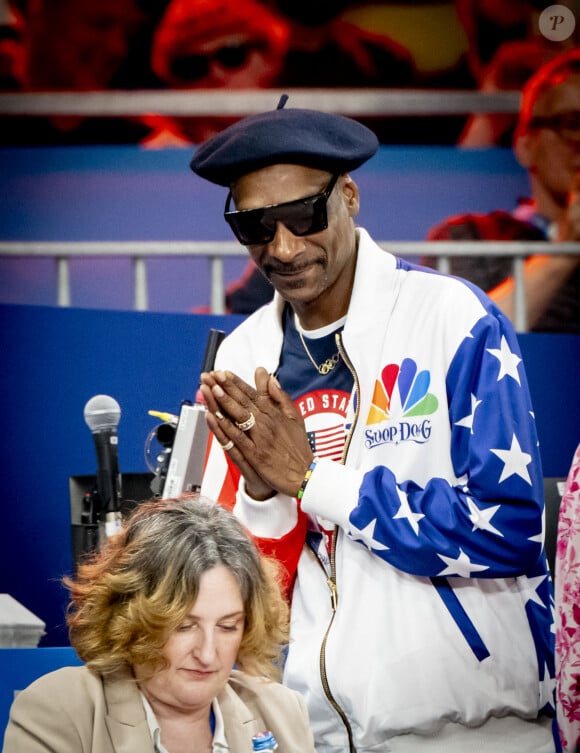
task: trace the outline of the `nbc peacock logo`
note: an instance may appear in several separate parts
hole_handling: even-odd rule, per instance
[[[380,380],[376,379],[371,406],[366,422],[365,441],[367,447],[388,443],[398,444],[404,441],[427,442],[431,433],[431,422],[423,417],[434,414],[439,404],[436,396],[429,392],[430,374],[427,370],[419,370],[415,361],[407,357],[401,364],[389,364],[383,368]],[[378,427],[385,422],[390,422],[386,427]],[[417,420],[420,416],[424,420]]]

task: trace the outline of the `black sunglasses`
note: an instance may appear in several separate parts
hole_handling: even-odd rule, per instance
[[[252,245],[263,244],[271,242],[275,235],[278,223],[282,224],[293,234],[300,237],[320,232],[328,228],[327,203],[340,175],[334,175],[324,191],[311,196],[288,202],[255,209],[228,211],[232,199],[231,191],[228,195],[224,212],[224,216],[239,242],[244,245]]]
[[[572,111],[548,116],[542,116],[532,117],[528,126],[530,130],[535,130],[543,128],[549,129],[558,133],[562,138],[567,139],[576,140],[580,138],[580,111]]]

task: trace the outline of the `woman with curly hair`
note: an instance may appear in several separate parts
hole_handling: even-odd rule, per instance
[[[239,522],[229,512],[205,499],[191,496],[176,500],[152,500],[137,506],[120,533],[80,564],[76,576],[63,581],[72,594],[67,617],[71,642],[85,666],[63,668],[42,677],[18,695],[12,707],[4,744],[4,753],[203,753],[246,753],[252,750],[252,737],[271,729],[282,752],[315,751],[303,697],[278,683],[283,651],[287,638],[288,612],[273,563],[261,557]]]

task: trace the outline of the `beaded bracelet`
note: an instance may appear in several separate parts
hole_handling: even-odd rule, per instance
[[[298,500],[301,500],[305,492],[306,487],[315,468],[317,463],[318,458],[314,458],[307,471],[305,475],[300,488],[296,496]]]

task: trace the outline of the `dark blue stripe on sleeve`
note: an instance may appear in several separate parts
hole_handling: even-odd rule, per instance
[[[449,583],[446,577],[432,577],[431,580],[441,598],[476,657],[481,662],[490,655],[481,637],[467,614]]]

